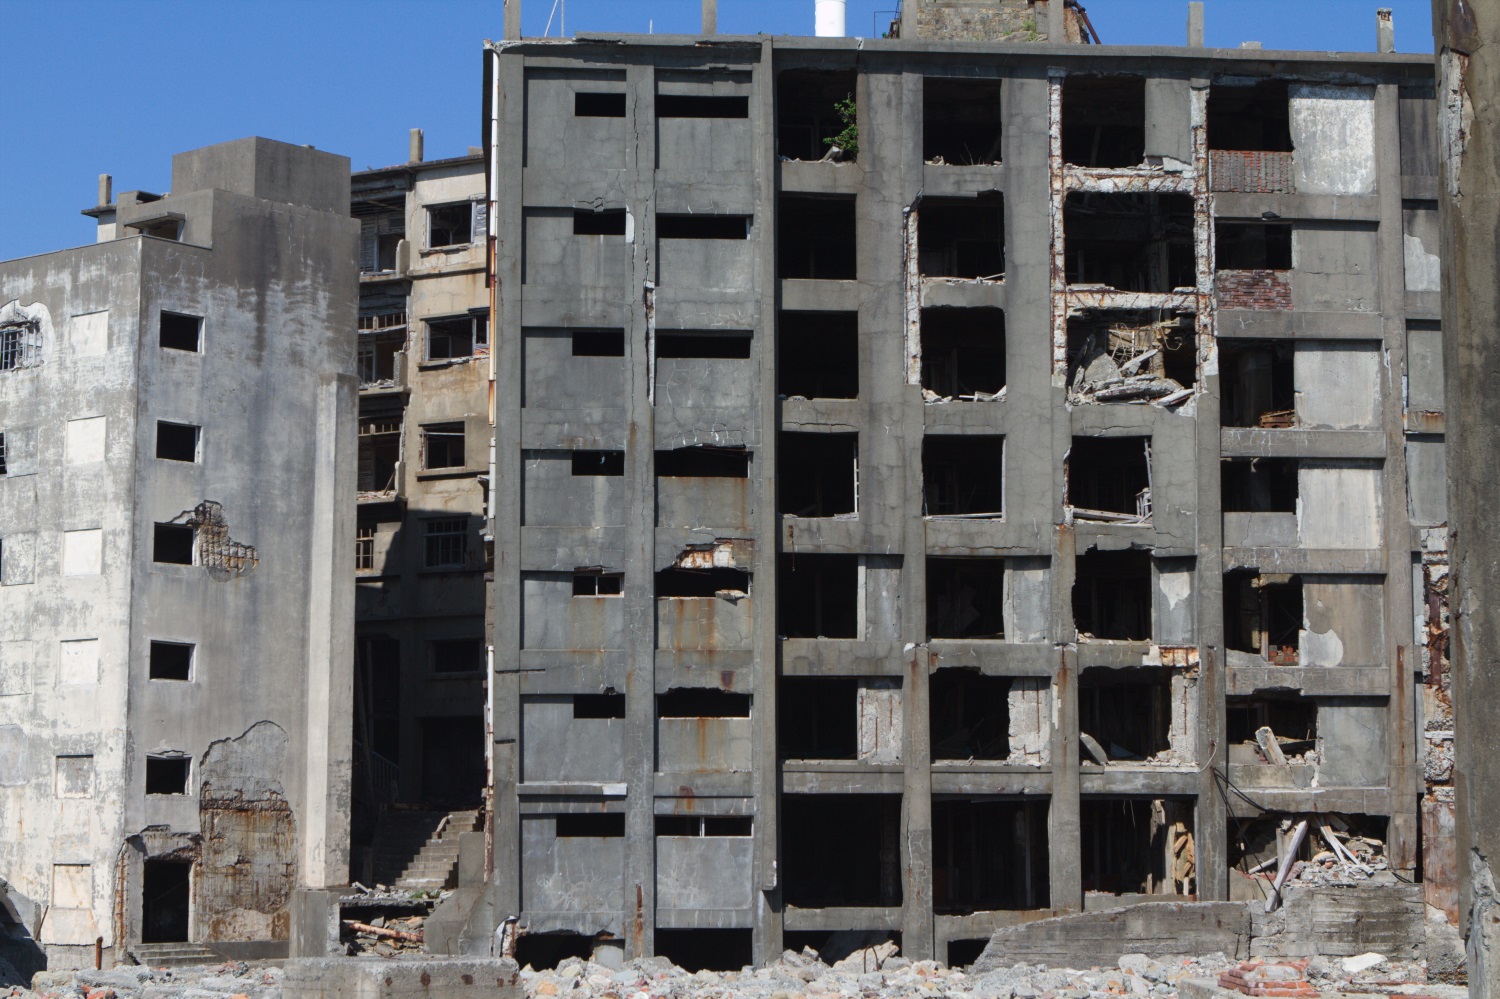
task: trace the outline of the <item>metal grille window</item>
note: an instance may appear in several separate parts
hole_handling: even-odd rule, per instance
[[[425,525],[425,568],[460,568],[465,565],[467,552],[468,528],[467,520],[462,518],[429,520]]]
[[[461,422],[427,425],[422,428],[424,463],[424,469],[434,469],[461,468],[465,466],[465,455],[464,426]]]
[[[357,528],[355,547],[356,571],[373,571],[375,559],[375,538],[376,530],[374,525],[362,525]]]
[[[40,325],[34,321],[0,324],[0,371],[36,366],[41,363],[42,350]]]

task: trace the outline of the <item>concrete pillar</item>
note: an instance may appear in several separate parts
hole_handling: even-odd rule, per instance
[[[1495,334],[1494,317],[1500,309],[1500,267],[1494,235],[1500,224],[1500,109],[1492,96],[1500,91],[1500,0],[1433,0],[1440,152],[1440,207],[1449,521],[1454,625],[1451,650],[1455,715],[1455,777],[1461,886],[1471,996],[1482,999],[1500,996],[1500,909],[1492,866],[1500,862],[1500,783],[1495,776],[1493,734],[1500,722],[1500,540],[1493,528],[1494,498],[1500,475],[1493,458],[1500,446],[1500,396],[1495,391],[1494,373],[1500,369],[1500,337]]]
[[[517,40],[521,38],[521,0],[503,0],[504,12],[504,39],[509,40]]]
[[[702,34],[706,36],[716,35],[717,31],[717,0],[702,0]]]
[[[409,162],[415,163],[422,162],[423,156],[424,132],[419,128],[411,128],[409,135]]]
[[[100,174],[98,180],[98,205],[107,205],[112,203],[112,175],[108,174]]]
[[[1388,8],[1379,8],[1377,12],[1377,53],[1388,54],[1395,51],[1394,29],[1392,9]]]
[[[1194,0],[1188,4],[1187,45],[1191,47],[1203,47],[1205,43],[1204,38],[1204,10],[1202,0]]]
[[[1047,7],[1047,41],[1054,43],[1066,43],[1065,0],[1048,0]]]

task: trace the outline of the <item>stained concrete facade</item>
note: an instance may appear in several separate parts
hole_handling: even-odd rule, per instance
[[[490,47],[486,101],[495,316],[491,876],[463,935],[477,953],[503,918],[518,915],[533,955],[613,937],[629,951],[736,965],[849,930],[899,936],[905,955],[942,958],[1037,915],[1168,899],[1237,899],[1251,882],[1235,873],[1275,856],[1282,817],[1333,812],[1381,841],[1392,869],[1415,875],[1424,823],[1452,812],[1420,770],[1443,727],[1444,599],[1443,411],[1432,67],[1419,57],[836,39],[608,37]],[[1272,766],[1251,747],[1260,726],[1277,731],[1289,762]],[[835,106],[849,97],[857,108],[854,137]]]
[[[25,902],[26,930],[55,969],[118,960],[145,944],[203,943],[232,954],[285,953],[292,890],[347,880],[349,747],[348,698],[355,594],[346,559],[354,538],[354,342],[357,226],[349,218],[349,169],[344,157],[254,137],[175,155],[171,195],[128,192],[89,211],[101,224],[95,245],[0,263],[0,435],[0,875]]]

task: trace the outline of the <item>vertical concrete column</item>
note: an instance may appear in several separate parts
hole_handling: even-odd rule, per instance
[[[1193,0],[1188,5],[1187,38],[1187,45],[1191,47],[1203,47],[1205,43],[1204,28],[1204,8],[1202,0]]]
[[[1379,8],[1377,12],[1377,52],[1384,54],[1393,53],[1395,49],[1395,41],[1392,8]]]
[[[112,203],[112,175],[108,174],[100,174],[98,182],[98,205],[107,205]]]
[[[1065,0],[1047,0],[1047,40],[1051,43],[1067,43],[1066,30],[1066,5]]]
[[[509,40],[519,40],[521,36],[521,0],[503,0],[504,8],[504,39]]]
[[[717,0],[702,0],[702,35],[709,36],[717,34]]]
[[[1500,340],[1493,321],[1500,312],[1500,267],[1494,235],[1500,227],[1500,108],[1493,96],[1500,91],[1500,0],[1434,0],[1440,154],[1443,304],[1448,489],[1454,627],[1451,651],[1454,683],[1457,825],[1463,875],[1460,905],[1465,912],[1470,992],[1477,999],[1500,996],[1500,909],[1492,866],[1500,862],[1500,788],[1492,735],[1500,725],[1500,537],[1494,529],[1494,499],[1500,487],[1500,395],[1495,392],[1495,372],[1500,369]]]

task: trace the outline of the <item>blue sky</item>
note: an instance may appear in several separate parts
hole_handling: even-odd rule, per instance
[[[6,149],[0,156],[0,260],[91,242],[93,222],[77,212],[95,201],[98,173],[113,173],[116,191],[168,187],[172,152],[255,134],[349,155],[356,169],[405,161],[408,128],[424,127],[428,159],[459,155],[480,142],[481,42],[502,35],[501,0],[0,0],[6,42],[0,104]],[[1428,53],[1433,49],[1428,0],[1205,0],[1207,44],[1232,48],[1256,39],[1267,48],[1374,51],[1376,6],[1394,7],[1398,51]],[[566,31],[692,33],[699,30],[700,0],[567,0]],[[1185,36],[1187,0],[1084,0],[1089,16],[1106,44],[1181,44]],[[722,33],[812,34],[814,0],[719,0],[719,28]],[[848,34],[874,36],[887,24],[896,0],[848,0]],[[554,0],[524,0],[523,33],[541,35]]]

